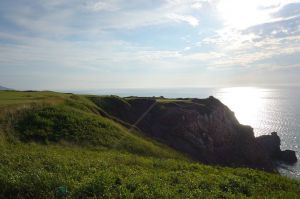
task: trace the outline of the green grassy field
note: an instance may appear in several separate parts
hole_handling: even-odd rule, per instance
[[[69,96],[70,95],[65,94],[57,93],[49,91],[39,92],[26,92],[6,91],[0,91],[0,107],[3,107],[11,105],[26,104],[36,102],[41,102],[56,103],[60,102],[65,98]]]
[[[116,101],[126,105],[126,100],[113,97],[97,97],[98,103],[89,97],[70,94],[65,94],[50,92],[20,92],[6,91],[0,93],[0,198],[156,198],[300,198],[300,182],[274,174],[243,168],[230,168],[205,165],[191,161],[188,157],[150,139],[133,130],[128,129],[113,121],[100,115],[102,111],[100,104],[104,106],[112,106]]]

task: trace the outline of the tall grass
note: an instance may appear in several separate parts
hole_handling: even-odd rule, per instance
[[[0,163],[0,198],[58,198],[58,189],[62,187],[66,189],[65,198],[244,198],[248,197],[259,198],[299,198],[300,192],[300,183],[280,176],[249,169],[236,169],[206,166],[201,164],[183,160],[166,158],[146,157],[114,150],[95,150],[77,147],[67,147],[50,145],[28,144],[17,144],[1,146]]]

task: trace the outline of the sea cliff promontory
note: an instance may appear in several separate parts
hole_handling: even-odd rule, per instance
[[[161,142],[181,152],[188,154],[193,158],[204,163],[215,164],[237,167],[243,166],[271,171],[276,170],[276,161],[282,161],[288,163],[293,163],[297,161],[295,152],[288,150],[284,152],[280,150],[280,139],[275,131],[270,135],[264,135],[260,137],[255,137],[253,130],[250,126],[240,124],[232,111],[217,99],[211,96],[207,99],[185,98],[176,99],[154,98],[129,97],[123,99],[116,96],[108,96],[99,98],[91,96],[90,99],[110,115],[120,120],[136,127],[144,134]]]

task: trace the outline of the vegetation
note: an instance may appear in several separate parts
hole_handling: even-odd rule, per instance
[[[167,147],[145,137],[132,129],[128,129],[113,121],[100,115],[104,106],[111,106],[112,110],[116,99],[121,105],[129,106],[125,100],[113,96],[97,97],[73,95],[50,92],[24,92],[2,91],[0,95],[0,185],[0,198],[156,198],[300,198],[300,182],[277,175],[255,170],[243,168],[232,168],[209,166],[194,162],[187,157]]]

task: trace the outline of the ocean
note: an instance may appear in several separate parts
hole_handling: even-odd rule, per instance
[[[281,149],[290,149],[296,151],[299,161],[293,165],[281,165],[279,170],[282,175],[300,179],[300,125],[300,87],[274,87],[270,88],[256,87],[229,87],[227,88],[179,88],[157,89],[114,89],[91,91],[85,93],[104,95],[110,94],[124,97],[127,96],[143,96],[147,97],[156,96],[163,96],[167,98],[191,97],[196,98],[206,98],[210,96],[213,96],[217,98],[231,109],[235,114],[240,123],[252,126],[254,129],[255,137],[273,132],[277,132],[281,139]]]

